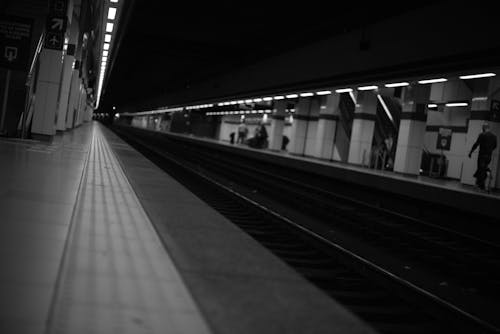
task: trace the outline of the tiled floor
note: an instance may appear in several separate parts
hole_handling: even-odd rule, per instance
[[[0,141],[0,257],[2,264],[0,275],[0,333],[209,333],[208,328],[155,232],[104,137],[98,124],[93,123],[66,134],[50,145],[9,141]],[[44,328],[48,320],[48,331]]]
[[[2,139],[0,145],[0,333],[43,333],[53,294],[59,267],[81,177],[91,137],[90,127],[84,126],[57,138],[51,143]]]

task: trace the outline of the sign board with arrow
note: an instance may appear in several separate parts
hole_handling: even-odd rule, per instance
[[[0,66],[9,69],[21,70],[26,69],[29,64],[31,38],[33,23],[33,19],[11,16],[0,16]]]
[[[67,27],[67,18],[62,16],[49,15],[47,19],[46,26],[46,33],[44,46],[47,48],[57,50],[63,50],[65,32]]]

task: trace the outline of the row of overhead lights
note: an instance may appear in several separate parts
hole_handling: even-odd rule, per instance
[[[301,97],[307,97],[329,95],[333,93],[331,90],[319,90],[321,91],[311,92],[293,93],[281,95],[261,97],[229,101],[223,101],[215,103],[218,106],[231,106],[245,104],[267,102],[288,99],[295,99]],[[177,111],[197,109],[211,107],[215,104],[204,104],[202,105],[192,106],[172,108],[150,113],[156,113]],[[497,75],[494,73],[490,72],[486,73],[459,76],[460,79],[465,80],[492,77]],[[448,78],[437,78],[418,80],[417,83],[422,85],[426,84],[441,83],[448,81]],[[334,90],[335,93],[349,93],[355,104],[356,102],[354,94],[353,96],[354,89],[349,87],[344,88],[339,88]],[[385,87],[391,88],[410,86],[410,82],[396,82],[384,84]],[[375,85],[358,86],[355,90],[362,91],[369,91],[379,89],[379,86]],[[467,106],[467,102],[456,102],[444,104],[449,107]],[[227,112],[210,112],[206,115],[227,115],[232,112],[241,113],[242,111],[229,111]],[[128,115],[138,115],[143,113],[132,113]],[[432,104],[429,104],[429,108],[436,107]],[[382,103],[384,107],[384,111],[386,109],[385,103]],[[246,113],[253,113],[250,111],[244,111]],[[378,96],[379,100],[382,99]]]
[[[280,95],[272,97],[268,97],[254,98],[242,100],[221,102],[217,103],[218,106],[223,106],[240,104],[247,103],[258,103],[263,101],[266,102],[274,100],[293,99],[300,97],[310,97],[316,95],[329,95],[333,92],[329,90],[322,90],[314,93],[313,92],[293,93],[285,95]],[[467,75],[459,76],[460,79],[464,80],[481,78],[492,77],[496,75],[495,73],[483,73],[481,74]],[[426,79],[417,81],[418,84],[424,84],[441,83],[449,80],[445,78],[435,78],[431,79]],[[395,83],[390,83],[384,84],[385,87],[390,88],[410,86],[410,82],[397,82]],[[378,85],[368,85],[366,86],[362,86],[355,88],[359,91],[367,91],[380,89]],[[335,93],[351,93],[355,90],[352,88],[340,88],[335,90]]]
[[[117,4],[119,0],[109,0],[110,3],[108,7],[107,15],[102,52],[101,60],[101,64],[99,74],[99,78],[97,92],[97,98],[96,109],[99,105],[100,99],[106,71],[108,60],[110,53],[111,42],[115,28],[115,21],[117,16],[118,8],[112,4]]]
[[[248,114],[268,114],[272,113],[272,109],[267,109],[265,110],[243,110],[229,111],[211,112],[207,112],[206,115],[209,116],[234,115],[236,115],[241,114],[239,115]],[[287,109],[286,112],[290,113],[294,113],[296,109]]]

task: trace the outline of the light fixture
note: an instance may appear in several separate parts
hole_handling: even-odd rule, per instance
[[[461,107],[468,106],[468,103],[466,102],[454,102],[450,103],[446,103],[445,106],[448,107]]]
[[[407,82],[401,82],[397,83],[393,83],[385,84],[385,87],[391,88],[396,87],[400,87],[409,86],[409,83]]]
[[[106,62],[108,57],[107,56],[103,56],[102,59],[103,62]]]
[[[348,93],[353,91],[353,89],[349,88],[344,88],[340,89],[336,89],[335,92],[338,93]]]
[[[110,0],[111,3],[118,3],[118,0]]]
[[[467,75],[459,76],[459,78],[464,80],[471,79],[481,78],[497,76],[496,75],[495,73],[483,73],[481,74]]]
[[[114,20],[116,16],[117,8],[113,7],[109,7],[108,12],[108,19],[110,20]]]
[[[273,98],[271,97],[265,97],[264,96],[263,101],[272,101]]]
[[[109,43],[110,41],[111,43],[111,34],[105,34],[105,36],[104,41]]]
[[[251,99],[247,99],[246,98],[245,103],[251,103],[254,101]]]
[[[473,96],[472,101],[476,102],[477,101],[487,101],[488,99],[488,97],[484,96],[480,96],[478,97],[474,97]]]
[[[437,104],[428,104],[427,107],[430,108],[437,108]]]
[[[316,95],[328,95],[332,93],[331,91],[327,90],[323,91],[320,91],[316,92]]]
[[[274,96],[273,99],[276,100],[281,100],[285,98],[285,97],[280,95],[278,96]]]
[[[257,98],[253,99],[253,102],[261,102],[262,100],[262,98]]]
[[[314,94],[310,92],[305,92],[307,93],[300,93],[300,97],[309,97],[314,95]]]
[[[378,89],[378,86],[374,85],[369,85],[371,86],[362,86],[357,88],[358,90],[363,91],[374,90]]]
[[[104,43],[103,48],[105,50],[109,50],[110,44],[108,43]]]
[[[113,30],[114,24],[109,22],[106,25],[106,32],[107,32],[111,33]]]
[[[299,96],[296,94],[290,94],[285,96],[287,97],[285,98],[296,98]]]
[[[418,81],[419,84],[425,84],[436,83],[445,82],[448,80],[445,78],[436,78],[434,79],[427,79]]]
[[[377,94],[377,97],[383,108],[386,114],[391,121],[392,122],[394,123],[394,120],[391,113],[390,112],[385,102],[380,94]]]
[[[237,103],[239,104],[243,104],[244,102],[244,100],[238,100]]]
[[[105,50],[103,52],[103,56],[108,56],[109,51]]]

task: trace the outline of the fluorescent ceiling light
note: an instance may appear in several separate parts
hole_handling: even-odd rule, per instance
[[[323,91],[319,91],[315,93],[318,95],[328,95],[332,93],[331,91],[327,90]]]
[[[232,101],[228,104],[233,105],[237,104],[237,101]]]
[[[110,0],[111,3],[118,3],[118,0]]]
[[[111,43],[111,34],[105,34],[105,36],[104,41],[109,43],[110,41]]]
[[[464,102],[455,102],[451,103],[446,103],[445,106],[450,107],[459,107],[468,106],[468,103]]]
[[[113,7],[109,7],[108,12],[108,19],[110,20],[114,20],[116,16],[117,8]]]
[[[437,104],[428,104],[427,107],[430,108],[436,108],[437,106]]]
[[[374,90],[378,88],[378,86],[374,85],[370,85],[372,86],[363,86],[356,88],[361,91]]]
[[[481,74],[467,75],[459,76],[459,78],[465,80],[470,79],[483,78],[488,77],[492,77],[496,75],[495,73],[483,73]]]
[[[338,93],[346,93],[351,92],[354,90],[350,88],[344,88],[342,89],[336,89],[335,92]]]
[[[243,104],[244,102],[244,100],[238,100],[237,103],[239,104]]]
[[[378,95],[377,93],[377,97],[383,108],[389,119],[394,123],[394,120],[391,113],[390,112],[385,102],[379,93]]]
[[[102,59],[103,62],[106,62],[107,60],[107,56],[103,56]]]
[[[422,80],[418,81],[419,84],[425,84],[434,83],[445,82],[448,80],[445,78],[438,78],[434,79],[430,79]]]
[[[285,98],[296,98],[299,96],[296,94],[290,94],[285,96],[287,97]]]
[[[260,98],[257,98],[253,99],[253,102],[260,102],[263,100]]]
[[[478,97],[474,97],[473,96],[472,101],[487,101],[488,99],[489,98],[485,96],[482,96]]]
[[[314,95],[314,94],[310,92],[305,92],[307,93],[300,93],[300,96],[303,97],[309,97]]]
[[[251,99],[247,99],[246,98],[245,103],[251,103],[254,101]]]
[[[110,51],[104,50],[103,52],[103,56],[108,56],[108,52]]]
[[[223,106],[225,104],[221,103],[216,104],[219,106]]]
[[[274,96],[273,99],[276,100],[281,100],[285,98],[286,97],[279,95],[281,96]]]
[[[396,87],[400,87],[407,86],[410,84],[407,82],[401,82],[397,83],[393,83],[385,84],[385,87],[391,88]]]
[[[270,101],[274,98],[270,97],[264,97],[263,100],[266,101]]]
[[[109,50],[110,44],[108,43],[104,43],[103,48],[105,50]]]
[[[106,32],[107,32],[111,33],[113,30],[114,24],[109,22],[106,25]]]

